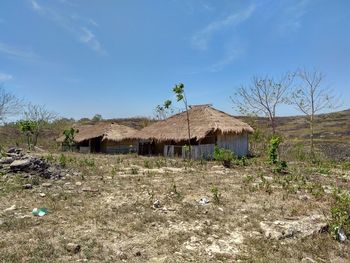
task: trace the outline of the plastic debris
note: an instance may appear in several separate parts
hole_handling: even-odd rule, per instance
[[[209,199],[206,197],[204,197],[200,199],[199,202],[200,205],[205,205],[209,203]]]
[[[39,216],[40,217],[45,216],[48,212],[49,211],[45,208],[35,208],[32,210],[32,214],[35,216]]]
[[[345,242],[347,239],[347,237],[343,229],[342,228],[338,228],[337,233],[337,240],[339,240],[341,242]]]

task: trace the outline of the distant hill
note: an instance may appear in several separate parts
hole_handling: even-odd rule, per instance
[[[320,139],[330,141],[334,140],[347,142],[350,141],[350,109],[341,111],[324,114],[320,114],[316,116],[315,121],[315,139]],[[288,138],[309,138],[309,124],[304,116],[290,116],[288,117],[278,117],[276,120],[277,131],[285,137]],[[268,122],[268,118],[256,117],[242,117],[238,117],[247,122],[253,126],[258,127],[262,129],[269,129]]]

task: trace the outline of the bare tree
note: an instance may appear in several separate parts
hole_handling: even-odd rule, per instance
[[[234,105],[242,114],[247,115],[256,115],[258,116],[262,114],[268,117],[269,121],[273,134],[275,134],[276,128],[276,124],[275,122],[277,106],[281,104],[287,103],[286,94],[292,83],[294,78],[295,73],[286,73],[277,81],[273,78],[268,76],[264,77],[253,77],[251,85],[239,87],[233,97],[231,96],[230,98]]]
[[[21,112],[22,106],[22,101],[17,98],[16,96],[11,93],[6,91],[0,83],[0,123],[4,122],[6,118],[12,116],[16,115]]]
[[[325,87],[323,83],[325,76],[323,73],[316,70],[312,71],[303,70],[299,69],[296,75],[299,81],[295,89],[292,93],[290,97],[290,102],[301,112],[305,114],[310,126],[310,137],[311,153],[314,154],[314,130],[315,114],[327,109],[331,109],[336,107],[336,100],[331,91],[328,87]]]
[[[33,132],[33,146],[37,145],[38,138],[39,136],[42,132],[44,127],[50,122],[56,119],[57,118],[57,114],[51,111],[47,110],[45,106],[43,105],[38,105],[28,104],[24,113],[25,119],[32,121],[35,123],[35,127],[32,132]]]

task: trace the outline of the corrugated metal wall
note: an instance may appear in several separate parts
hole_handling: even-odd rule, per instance
[[[217,145],[221,148],[223,148],[228,149],[232,151],[239,157],[248,155],[248,137],[247,133],[242,133],[244,134],[237,134],[239,135],[233,134],[218,134],[217,139]]]

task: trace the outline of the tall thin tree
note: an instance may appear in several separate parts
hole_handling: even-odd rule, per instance
[[[311,154],[314,155],[314,131],[315,115],[323,111],[324,110],[331,109],[336,107],[336,99],[331,90],[327,87],[325,87],[324,83],[325,75],[321,72],[316,70],[312,71],[308,71],[304,69],[299,69],[296,74],[298,81],[295,89],[292,93],[290,97],[290,101],[296,108],[296,109],[305,114],[306,118],[309,123],[310,131],[310,140]]]

